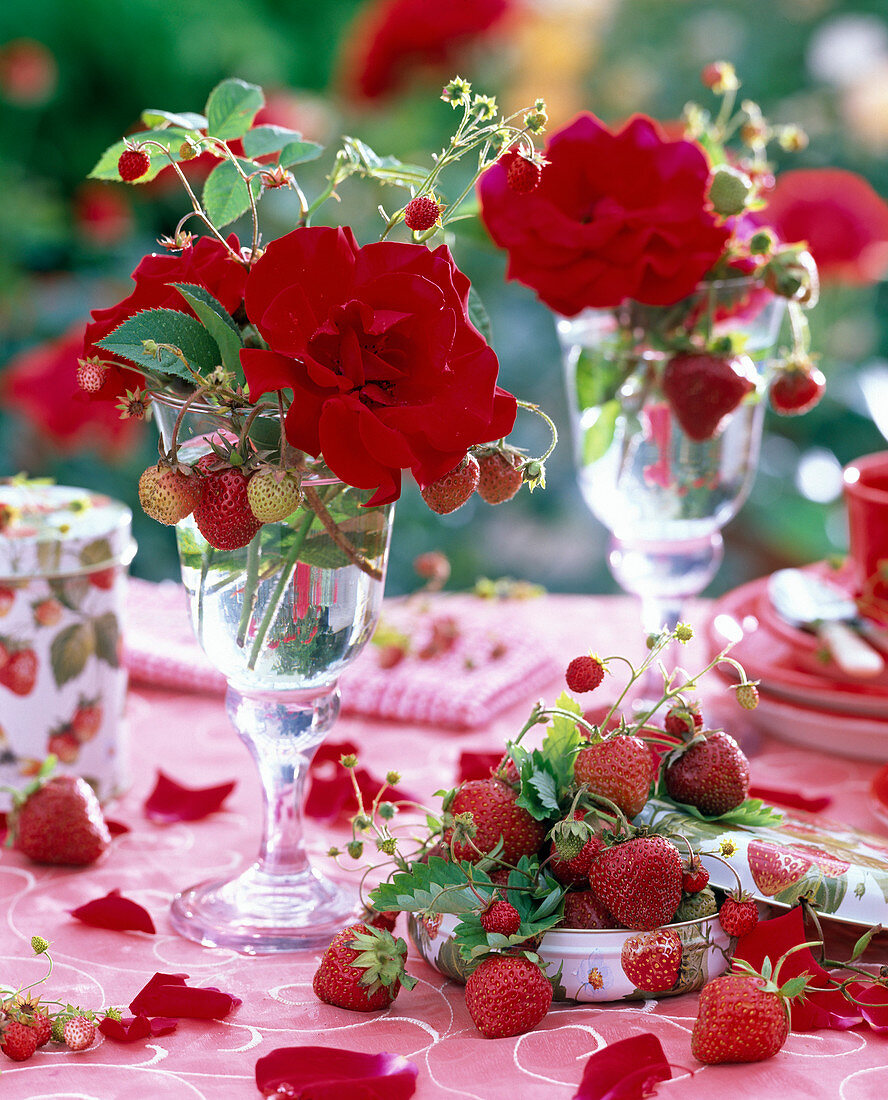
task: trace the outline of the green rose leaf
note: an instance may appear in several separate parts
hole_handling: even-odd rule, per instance
[[[96,653],[99,658],[114,668],[119,667],[119,645],[120,631],[117,617],[114,612],[107,612],[93,620],[96,642]]]
[[[205,110],[207,121],[207,130],[210,135],[223,140],[229,140],[243,137],[249,129],[257,112],[264,106],[265,100],[261,87],[237,79],[225,79],[210,92]]]
[[[142,112],[141,120],[148,128],[159,128],[165,125],[170,125],[184,130],[197,131],[205,130],[207,126],[207,118],[201,114],[189,112],[175,113],[157,109],[148,109]]]
[[[221,362],[221,354],[215,341],[199,320],[187,314],[169,309],[140,310],[97,343],[103,349],[128,360],[141,368],[160,372],[192,382],[195,378],[178,357],[170,351],[159,349],[156,356],[145,351],[144,341],[167,344],[179,348],[193,369],[199,372],[211,370]]]
[[[250,207],[247,186],[232,163],[226,160],[213,169],[205,182],[202,199],[204,207],[212,222],[219,228],[229,224],[245,213]],[[255,201],[261,191],[261,180],[257,174],[249,183]],[[253,164],[243,161],[238,161],[247,174],[254,171]]]
[[[89,657],[95,652],[96,637],[92,622],[84,622],[72,625],[60,631],[52,641],[50,649],[50,662],[56,685],[60,687],[81,674]]]
[[[250,130],[244,135],[243,142],[244,152],[247,157],[256,158],[280,152],[279,163],[285,167],[298,163],[306,162],[319,158],[324,147],[314,142],[303,140],[301,133],[290,129],[273,125],[261,125]]]
[[[613,441],[616,423],[621,408],[619,400],[610,400],[596,409],[589,409],[583,415],[584,430],[582,440],[582,464],[587,465],[595,462],[605,454]],[[587,423],[587,417],[592,421]]]
[[[173,284],[195,313],[217,344],[222,357],[222,362],[226,369],[236,374],[240,372],[240,353],[243,343],[238,327],[231,316],[212,294],[199,285],[185,284]]]
[[[491,327],[489,315],[480,296],[472,285],[471,285],[468,300],[468,315],[471,322],[478,330],[487,342],[491,344]]]
[[[168,155],[153,147],[144,150],[150,155],[150,165],[148,171],[134,183],[142,184],[152,180],[173,161],[177,162],[182,161],[178,151],[188,137],[192,136],[193,131],[174,127],[144,131],[133,135],[129,140],[141,142],[151,141],[159,143],[168,151]],[[126,148],[125,140],[121,140],[108,147],[103,153],[90,173],[88,178],[121,182],[118,170],[119,158]]]

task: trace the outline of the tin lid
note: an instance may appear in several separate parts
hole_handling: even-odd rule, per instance
[[[35,576],[54,577],[90,572],[128,562],[134,553],[134,544],[130,534],[132,514],[127,506],[106,496],[83,489],[55,485],[40,481],[16,478],[0,484],[0,579],[26,578]]]

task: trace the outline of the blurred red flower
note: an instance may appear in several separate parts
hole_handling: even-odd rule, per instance
[[[446,0],[436,3],[431,0],[372,0],[361,9],[346,39],[341,66],[343,86],[348,97],[356,101],[370,101],[386,97],[398,90],[419,70],[431,69],[438,78],[466,46],[499,24],[514,5],[514,0]]]
[[[38,432],[61,451],[68,453],[91,446],[109,454],[122,454],[136,445],[142,426],[138,421],[120,419],[118,410],[108,402],[94,403],[89,400],[76,384],[77,361],[83,346],[83,326],[79,323],[59,337],[23,351],[9,361],[0,379],[0,403],[7,409],[20,415],[32,423]]]
[[[295,397],[286,416],[286,435],[294,446],[316,456],[322,452],[328,467],[348,484],[376,491],[370,504],[389,503],[399,497],[402,469],[411,469],[421,489],[458,465],[470,446],[508,435],[516,415],[516,398],[497,386],[498,358],[468,318],[469,279],[457,268],[446,245],[431,251],[424,246],[383,241],[359,247],[350,228],[300,228],[270,243],[250,272],[245,298],[247,313],[271,349],[245,349],[240,355],[253,400],[272,390],[291,388]]]
[[[824,281],[864,284],[879,281],[888,270],[888,205],[862,177],[846,169],[823,168],[791,170],[778,176],[774,190],[768,197],[768,206],[759,219],[770,224],[783,241],[806,241]]]
[[[88,181],[78,188],[74,197],[74,221],[79,235],[91,245],[101,248],[105,248],[118,242],[130,234],[133,224],[132,213],[128,200],[119,187],[104,182]]]
[[[134,314],[145,309],[166,308],[194,314],[172,283],[189,283],[203,286],[232,314],[241,306],[247,274],[247,266],[233,258],[220,241],[208,236],[198,239],[196,243],[175,254],[150,254],[144,257],[131,275],[136,285],[132,293],[114,306],[92,311],[90,323],[86,326],[81,353],[84,357],[97,356],[104,361],[117,364],[108,371],[104,384],[94,397],[99,402],[117,398],[125,389],[140,384],[141,376],[126,360],[119,359],[97,346],[97,342]],[[228,237],[228,243],[237,252],[239,248],[238,238],[233,234]]]
[[[52,98],[58,83],[58,66],[54,56],[47,46],[37,40],[26,38],[19,38],[7,42],[0,47],[0,98],[17,106],[34,107],[43,105]]]
[[[539,187],[530,194],[516,194],[507,183],[505,168],[498,161],[478,181],[483,221],[495,243],[509,252],[508,276],[535,290],[542,301],[559,313],[571,317],[587,307],[612,307],[629,298],[651,305],[668,305],[687,297],[722,253],[730,230],[719,223],[708,202],[709,164],[701,148],[690,140],[666,141],[654,121],[645,116],[637,116],[616,133],[591,114],[583,114],[550,138],[545,155],[548,160]]]

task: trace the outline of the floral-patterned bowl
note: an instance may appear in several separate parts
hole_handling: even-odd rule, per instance
[[[723,930],[716,915],[673,924],[652,931],[559,929],[545,933],[537,950],[551,975],[561,967],[560,986],[556,988],[555,999],[589,1002],[659,998],[697,990],[727,969],[734,943]],[[425,960],[453,980],[464,983],[470,971],[451,937],[459,918],[448,914],[419,919],[410,913],[407,925],[412,942]]]

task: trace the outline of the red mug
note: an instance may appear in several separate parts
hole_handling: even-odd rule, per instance
[[[888,594],[888,450],[860,457],[844,468],[844,492],[848,518],[851,561],[855,567],[858,590],[865,593],[883,595]]]

